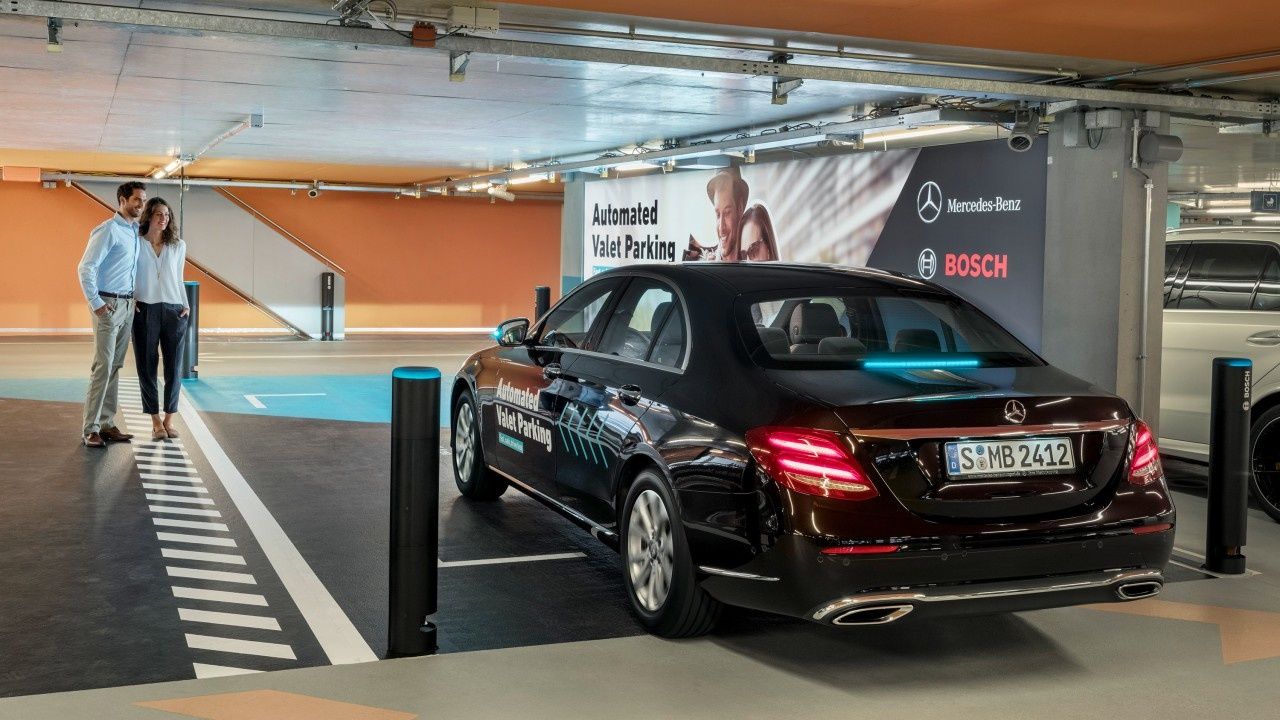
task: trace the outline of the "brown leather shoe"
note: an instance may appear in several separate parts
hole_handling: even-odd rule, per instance
[[[83,443],[86,447],[95,448],[105,448],[106,444],[101,437],[100,433],[94,432],[82,438]]]
[[[121,432],[118,428],[111,427],[109,428],[102,428],[99,433],[102,439],[108,442],[130,442],[134,435]]]

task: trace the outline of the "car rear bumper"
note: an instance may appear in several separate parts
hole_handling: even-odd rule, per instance
[[[818,543],[799,536],[789,535],[742,567],[728,569],[701,567],[707,575],[702,585],[715,598],[729,604],[834,624],[880,624],[907,616],[981,614],[1138,599],[1159,592],[1173,543],[1173,530],[1143,535],[1121,534],[1087,539],[956,551],[911,551],[879,556],[824,556]],[[863,619],[882,622],[848,622],[851,611],[859,611]],[[892,607],[897,609],[880,614],[863,610]],[[1120,589],[1129,587],[1128,598]]]

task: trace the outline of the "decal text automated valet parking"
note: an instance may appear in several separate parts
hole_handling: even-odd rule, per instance
[[[654,199],[651,205],[646,206],[638,202],[633,206],[615,207],[609,204],[601,205],[597,202],[592,210],[592,228],[643,226],[653,226],[656,231],[642,235],[626,233],[591,232],[593,256],[599,259],[645,260],[671,262],[676,260],[676,242],[661,240],[656,230],[659,214],[658,200]]]
[[[517,409],[509,409],[502,404],[496,403],[497,420],[500,427],[546,448],[547,452],[552,452],[552,430],[539,419]],[[537,393],[529,390],[518,388],[500,378],[497,390],[497,399],[501,402],[536,412],[539,406]],[[520,441],[502,443],[523,453],[524,442]]]

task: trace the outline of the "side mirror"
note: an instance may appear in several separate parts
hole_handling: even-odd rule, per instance
[[[523,344],[526,339],[530,324],[528,318],[517,318],[503,321],[492,334],[500,346],[507,347],[514,347]]]

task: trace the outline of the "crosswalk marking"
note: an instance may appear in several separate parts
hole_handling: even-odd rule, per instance
[[[141,462],[145,462],[155,464],[188,466],[194,465],[192,461],[186,457],[181,455],[164,453],[135,453],[135,457]]]
[[[267,607],[268,603],[264,596],[256,594],[173,586],[172,591],[175,597],[183,599],[201,600]]]
[[[148,501],[159,502],[210,506],[215,504],[213,500],[208,498],[189,496],[180,496],[160,493],[147,493],[145,497]]]
[[[228,547],[237,547],[234,539],[221,537],[192,535],[176,533],[157,532],[157,538],[162,541],[195,544],[210,545]]]
[[[203,485],[203,481],[199,477],[168,475],[153,473],[145,473],[140,473],[142,480],[154,480],[168,482],[176,482],[189,483],[195,485]]]
[[[210,517],[221,518],[221,513],[216,510],[197,508],[171,507],[164,506],[150,505],[149,510],[153,513],[159,513],[177,515]]]
[[[194,568],[167,566],[166,571],[170,577],[178,577],[190,579],[200,579],[221,582],[256,585],[257,581],[251,574],[208,570]]]
[[[232,653],[245,654],[293,660],[297,659],[291,647],[283,644],[233,639],[200,635],[186,634],[186,639],[188,646],[194,649],[201,649]]]
[[[163,557],[169,559],[193,560],[198,561],[221,563],[242,566],[246,565],[245,559],[239,555],[224,553],[216,553],[186,550],[166,547],[161,549]]]
[[[139,462],[138,467],[141,471],[150,472],[167,472],[173,474],[198,474],[198,471],[190,467],[178,465],[171,465]]]
[[[190,486],[180,486],[156,483],[148,483],[144,482],[142,485],[143,489],[176,492],[183,492],[204,494],[208,494],[208,490],[202,487]]]
[[[271,617],[240,614],[191,609],[187,608],[179,608],[180,619],[184,621],[206,623],[277,631],[281,631],[281,627],[276,619]]]
[[[248,669],[217,665],[198,663],[193,663],[193,669],[197,679],[224,677],[246,674],[251,674],[264,672],[260,670]]]
[[[180,528],[210,530],[224,532],[230,530],[226,524],[213,522],[183,520],[167,518],[152,518],[154,524],[158,526]]]

